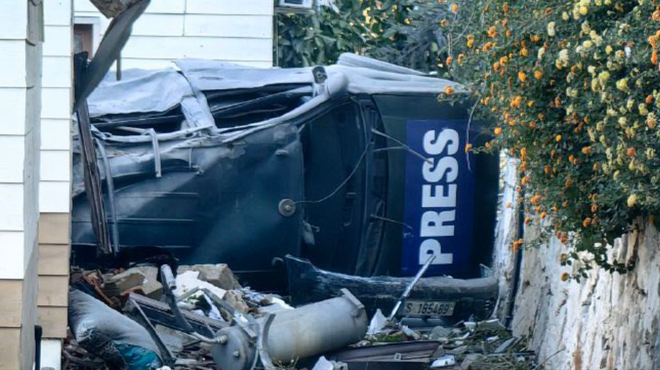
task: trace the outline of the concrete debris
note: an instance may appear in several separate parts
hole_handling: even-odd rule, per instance
[[[114,275],[110,274],[105,275],[106,279],[103,288],[104,292],[108,295],[113,297],[130,292],[138,291],[143,295],[155,299],[159,299],[162,294],[162,285],[158,280],[158,269],[153,266],[140,266],[130,268],[123,272]]]
[[[214,285],[219,288],[227,290],[241,289],[241,286],[231,270],[227,264],[202,264],[198,265],[182,265],[178,267],[177,274],[182,274],[188,271],[194,271],[199,272],[199,279]]]
[[[237,310],[242,313],[248,313],[249,307],[245,301],[243,300],[243,296],[241,290],[231,290],[226,292],[224,299],[225,301]]]
[[[190,294],[202,294],[197,291],[204,288],[209,290],[222,299],[228,291],[207,282],[200,278],[200,272],[190,270],[181,273],[176,276],[176,289],[173,293],[181,299]]]
[[[445,339],[449,337],[453,331],[449,328],[447,328],[442,326],[438,326],[434,328],[433,329],[428,337],[431,339],[436,340],[441,339]]]
[[[430,320],[425,327],[423,321],[409,327],[410,320],[395,318],[389,320],[380,309],[376,309],[367,328],[367,314],[363,305],[346,290],[343,297],[334,298],[295,308],[280,296],[258,292],[240,285],[226,264],[181,266],[174,277],[167,263],[160,268],[152,265],[139,265],[125,269],[96,270],[72,272],[72,286],[100,298],[98,302],[124,312],[126,318],[147,331],[161,354],[162,365],[173,370],[194,369],[252,370],[254,364],[268,368],[280,366],[291,369],[314,365],[313,370],[409,369],[492,370],[535,370],[535,354],[527,349],[525,339],[515,337],[496,319],[479,321],[471,317],[468,321]],[[102,369],[109,364],[82,349],[73,337],[67,341],[65,360],[75,370]],[[352,349],[334,352],[347,345]],[[299,365],[298,359],[308,359]]]
[[[313,370],[347,370],[349,369],[347,364],[341,362],[331,361],[327,360],[324,356],[321,356],[312,369]]]

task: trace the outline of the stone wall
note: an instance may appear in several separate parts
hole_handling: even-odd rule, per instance
[[[561,267],[558,257],[567,249],[555,238],[541,248],[525,249],[521,279],[512,326],[515,335],[531,334],[531,344],[538,354],[541,361],[547,360],[547,368],[584,370],[607,369],[660,369],[659,347],[660,305],[660,248],[657,230],[653,226],[647,225],[615,242],[611,255],[621,261],[638,254],[638,265],[633,272],[623,275],[595,269],[591,272],[588,278],[580,281],[561,282],[561,273],[572,272],[571,266]]]
[[[561,281],[562,273],[574,273],[574,267],[560,265],[560,255],[569,250],[555,238],[539,247],[523,248],[520,277],[516,285],[515,272],[516,253],[510,248],[514,240],[518,239],[518,224],[516,202],[516,162],[504,159],[502,163],[501,194],[498,227],[496,231],[496,248],[492,266],[500,284],[500,298],[495,314],[503,323],[509,323],[516,336],[528,336],[531,349],[535,350],[546,369],[559,370],[641,370],[660,369],[660,238],[657,228],[640,221],[637,230],[615,241],[608,258],[624,262],[636,255],[638,262],[634,271],[624,275],[594,269],[581,281]],[[517,284],[513,317],[509,317],[509,305]],[[525,228],[526,240],[534,239],[537,229]]]

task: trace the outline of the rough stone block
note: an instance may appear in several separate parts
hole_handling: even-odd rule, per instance
[[[194,271],[199,272],[198,278],[208,282],[219,288],[226,290],[240,289],[241,287],[233,273],[227,264],[202,264],[198,265],[183,265],[178,267],[177,273],[180,274],[189,271]]]

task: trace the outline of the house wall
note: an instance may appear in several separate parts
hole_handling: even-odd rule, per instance
[[[39,285],[38,304],[38,321],[43,329],[43,337],[49,339],[65,338],[67,325],[68,282],[70,245],[70,221],[71,151],[72,66],[72,37],[73,5],[72,0],[46,0],[44,4],[45,41],[43,51],[42,107],[41,114],[40,179],[39,206],[40,216],[38,262]],[[57,345],[57,342],[43,348],[50,348]]]
[[[171,61],[182,58],[198,58],[216,60],[260,67],[271,67],[273,62],[273,12],[274,4],[272,0],[152,0],[144,15],[135,23],[132,35],[122,53],[122,68],[141,68],[150,69],[171,66]],[[95,24],[94,44],[98,44],[110,22],[92,4],[89,0],[74,0],[75,16],[78,22]]]
[[[41,94],[42,15],[40,0],[1,0],[0,5],[0,47],[2,53],[0,64],[0,109],[4,116],[0,123],[0,201],[0,247],[2,255],[0,259],[0,348],[0,369],[31,369],[34,363],[35,348],[34,335],[36,320],[37,283],[38,184],[40,124],[39,117]]]

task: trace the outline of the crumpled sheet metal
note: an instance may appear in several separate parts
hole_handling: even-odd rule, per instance
[[[180,105],[183,113],[191,127],[207,127],[215,125],[213,119],[209,112],[209,108],[205,99],[199,97],[184,76],[173,68],[158,70],[149,70],[131,69],[123,71],[121,80],[117,81],[116,74],[110,72],[89,97],[88,102],[90,117],[94,118],[110,114],[140,113],[153,112],[165,112]],[[156,91],[159,98],[153,98]]]
[[[208,60],[184,59],[175,61],[181,72],[172,68],[161,70],[125,70],[121,80],[117,82],[115,74],[109,73],[88,99],[91,118],[111,114],[122,114],[140,112],[164,112],[177,106],[187,97],[195,97],[194,90],[209,91],[241,89],[255,89],[271,85],[311,85],[313,81],[312,67],[281,69],[277,68],[263,69],[243,66]],[[361,56],[344,54],[336,65],[327,66],[328,80],[344,79],[348,81],[348,92],[376,94],[381,93],[440,93],[448,86],[452,86],[457,93],[466,89],[459,84],[451,81],[428,76],[416,71]],[[158,99],[153,99],[154,91],[158,91]]]

